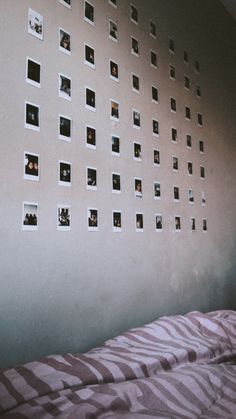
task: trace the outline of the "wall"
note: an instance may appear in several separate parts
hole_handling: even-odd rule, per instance
[[[1,281],[0,304],[0,366],[8,366],[52,353],[84,351],[121,331],[152,320],[161,315],[198,310],[208,311],[221,308],[236,308],[235,259],[235,190],[236,168],[234,71],[236,60],[234,48],[236,32],[235,24],[218,1],[161,0],[133,1],[139,12],[139,26],[129,21],[129,1],[120,0],[117,10],[105,0],[92,0],[95,7],[95,26],[89,24],[83,20],[83,1],[73,0],[71,11],[57,1],[37,0],[21,0],[20,6],[13,0],[0,0],[0,12],[2,45],[1,52],[1,138],[0,275]],[[22,205],[24,201],[39,203],[38,231],[22,231]],[[24,128],[24,104],[26,100],[41,106],[40,133]],[[36,182],[23,179],[25,150],[40,155],[40,181]],[[42,63],[42,80],[40,89],[25,83],[26,56]],[[27,33],[28,7],[44,15],[44,41]],[[71,205],[71,231],[57,231],[57,204]],[[72,142],[58,140],[58,113],[72,117]],[[72,165],[72,184],[70,188],[58,185],[58,160],[70,161]],[[58,72],[72,77],[72,102],[58,97]],[[71,57],[58,50],[58,30],[60,26],[71,34]],[[85,124],[90,124],[97,129],[97,151],[87,149],[85,142]],[[99,227],[97,232],[87,232],[87,207],[99,209]],[[86,190],[86,166],[97,167],[98,191]],[[84,85],[96,90],[96,112],[85,110]],[[84,42],[95,48],[96,69],[84,65]],[[108,36],[108,18],[118,21],[120,42],[114,43]],[[110,121],[109,98],[117,100],[120,105],[120,123]],[[122,211],[122,233],[112,233],[112,213],[114,209]],[[111,171],[121,173],[122,194],[111,193]],[[111,156],[110,134],[119,134],[121,141],[121,156]],[[109,58],[119,63],[119,84],[109,79]],[[130,35],[136,36],[140,43],[140,59],[130,53]],[[142,143],[143,162],[133,161],[133,140]],[[132,108],[140,110],[142,125],[140,131],[131,126]],[[144,231],[138,234],[135,229],[135,211],[142,211],[144,215]],[[134,177],[141,177],[143,182],[143,198],[134,197]],[[132,92],[131,72],[140,75],[140,94]],[[157,22],[157,39],[152,39],[148,33],[148,18]],[[161,213],[163,217],[163,232],[155,232],[154,213]],[[158,53],[158,70],[151,68],[149,58],[150,47]],[[162,193],[160,202],[153,198],[153,183],[160,180]],[[151,101],[151,84],[158,86],[160,100],[157,105]],[[151,119],[159,119],[160,129],[159,139],[152,135]],[[162,155],[160,168],[153,165],[153,150],[156,146]],[[171,164],[173,154],[179,157],[180,171],[174,174]],[[176,66],[176,82],[170,80],[168,70],[169,62]],[[181,215],[182,232],[175,232],[174,215]],[[175,40],[176,53],[172,56],[168,50],[168,36]],[[188,204],[187,191],[191,186],[195,193],[195,205]],[[180,186],[180,202],[173,202],[173,185]],[[170,95],[177,99],[177,114],[170,112]],[[178,144],[171,142],[171,126],[178,128]],[[184,73],[190,76],[191,88],[188,92],[183,85]],[[194,87],[199,81],[202,91],[202,99],[195,98]],[[189,178],[186,167],[188,159],[193,162],[194,175]],[[188,104],[192,113],[191,123],[185,119],[184,108]],[[196,112],[203,113],[203,127],[197,127]],[[186,148],[186,134],[192,134],[193,149]],[[199,165],[205,166],[206,180],[199,179]],[[183,49],[189,52],[190,65],[183,63]],[[198,139],[204,140],[205,153],[199,154]],[[190,230],[190,217],[196,217],[196,232]],[[206,195],[206,207],[201,205],[200,194],[203,189]],[[208,232],[202,232],[202,218],[207,218]],[[194,71],[194,59],[200,62],[200,75]]]

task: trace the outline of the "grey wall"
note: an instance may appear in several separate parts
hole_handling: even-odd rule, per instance
[[[221,308],[236,308],[235,253],[236,224],[235,215],[236,144],[235,56],[236,27],[234,22],[216,0],[162,0],[134,1],[138,8],[140,22],[138,26],[129,21],[129,1],[119,0],[117,10],[105,0],[91,0],[95,7],[95,27],[83,21],[83,0],[72,0],[72,11],[68,10],[56,0],[0,0],[1,39],[1,198],[0,215],[0,366],[12,365],[52,353],[83,351],[128,328],[151,321],[161,315],[198,310],[208,311]],[[39,231],[22,231],[22,201],[39,202]],[[40,155],[41,170],[39,183],[23,179],[23,155],[25,150]],[[24,100],[41,105],[40,133],[24,128]],[[28,6],[44,16],[44,41],[39,40],[27,33]],[[26,56],[42,63],[42,80],[40,89],[25,83]],[[71,232],[57,231],[56,208],[61,203],[71,205]],[[58,139],[58,113],[70,116],[73,121],[72,142],[68,143]],[[58,185],[58,160],[72,161],[72,187],[68,188]],[[72,77],[72,101],[68,102],[58,97],[58,72]],[[70,57],[58,50],[58,27],[70,31],[72,42],[72,53]],[[95,113],[84,109],[84,88],[87,84],[96,90],[97,109]],[[97,232],[88,232],[86,214],[88,206],[99,209],[99,228]],[[89,150],[85,144],[85,124],[97,127],[97,151]],[[98,191],[86,190],[86,165],[98,170]],[[95,47],[96,70],[84,65],[84,42]],[[110,121],[109,109],[110,97],[120,102],[120,123]],[[122,210],[122,233],[112,233],[112,209]],[[119,41],[116,45],[108,37],[108,18],[118,21]],[[121,173],[122,191],[119,196],[111,192],[111,171]],[[121,139],[121,156],[111,156],[110,133],[119,135]],[[119,64],[119,83],[110,80],[108,63],[109,57]],[[142,143],[143,163],[133,161],[132,149],[134,139]],[[140,43],[140,59],[130,54],[130,35],[136,36]],[[132,107],[141,111],[141,130],[133,129],[131,121]],[[133,183],[136,176],[143,179],[143,199],[134,196]],[[144,213],[144,232],[135,232],[135,210]],[[131,86],[131,72],[140,75],[140,94],[133,92]],[[151,69],[149,62],[150,47],[158,52],[158,70]],[[159,202],[153,199],[153,183],[156,179],[161,182],[162,197]],[[156,234],[154,224],[154,213],[163,214],[163,231]],[[157,22],[157,40],[148,35],[148,21],[150,17]],[[158,85],[160,104],[151,103],[151,84]],[[152,137],[151,118],[159,119],[160,138]],[[153,147],[160,149],[161,167],[153,167]],[[169,80],[168,69],[169,63],[176,65],[176,82]],[[171,155],[179,156],[179,173],[172,172]],[[186,191],[190,186],[195,190],[195,204],[189,205]],[[181,215],[182,229],[178,234],[174,229],[174,215]],[[175,40],[176,52],[173,57],[168,50],[168,35]],[[170,135],[171,126],[178,128],[178,144],[173,144]],[[170,113],[170,95],[177,99],[177,114]],[[193,87],[199,82],[202,89],[202,100],[196,99]],[[180,202],[173,201],[173,184],[180,187]],[[189,178],[186,167],[188,159],[194,163],[194,176]],[[191,84],[190,93],[184,89],[183,74],[189,75]],[[191,106],[192,120],[187,122],[184,115],[184,105]],[[204,125],[199,129],[196,119],[196,112],[203,113]],[[199,165],[206,166],[206,180],[199,179]],[[193,146],[191,150],[186,147],[186,134],[192,134]],[[205,154],[199,154],[198,144],[199,138],[205,142]],[[188,66],[183,62],[183,49],[189,52],[190,62]],[[196,217],[197,232],[190,231],[190,219]],[[195,59],[200,61],[201,71],[197,76],[193,64]],[[203,189],[208,203],[201,207],[200,194]],[[202,218],[207,218],[208,232],[202,232]]]

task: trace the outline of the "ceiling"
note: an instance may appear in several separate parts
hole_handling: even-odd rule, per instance
[[[221,0],[221,2],[229,13],[230,13],[234,20],[236,21],[236,1],[234,0]]]

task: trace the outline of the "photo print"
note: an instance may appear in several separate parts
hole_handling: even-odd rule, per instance
[[[113,221],[112,219],[113,223],[113,232],[121,232],[122,228],[121,221],[121,212],[119,211],[113,211]]]
[[[194,193],[192,189],[188,189],[188,199],[189,203],[193,204],[194,202]]]
[[[66,54],[71,55],[71,38],[70,34],[65,31],[61,28],[59,30],[59,50],[66,53]]]
[[[72,123],[71,119],[65,116],[61,115],[59,115],[59,139],[67,141],[71,141],[71,127]]]
[[[88,226],[88,231],[97,231],[98,229],[98,210],[93,208],[88,208],[87,212]]]
[[[134,142],[134,159],[137,161],[142,161],[141,146],[141,144],[139,143]]]
[[[205,219],[202,220],[203,224],[203,231],[206,232],[207,230],[207,220]]]
[[[39,181],[39,155],[37,154],[33,154],[28,152],[24,152],[24,179],[35,181]]]
[[[200,175],[201,179],[205,179],[205,168],[202,166],[200,166]]]
[[[159,166],[160,164],[160,154],[159,150],[154,149],[153,151],[154,159],[154,165],[155,165]]]
[[[91,90],[90,88],[86,88],[86,108],[91,110],[94,111],[96,110],[95,95],[95,91]]]
[[[196,85],[196,94],[197,98],[201,98],[201,89],[199,85]]]
[[[110,61],[110,75],[111,79],[116,80],[114,81],[118,81],[119,77],[118,70],[118,64],[111,60]]]
[[[112,151],[112,155],[114,155],[119,156],[120,154],[120,138],[116,136],[112,135],[111,137]]]
[[[175,75],[176,77],[175,72],[175,67],[174,66],[170,64],[169,67],[169,75],[170,79],[175,80]]]
[[[151,49],[150,56],[150,62],[152,67],[156,69],[157,67],[157,54],[153,51]]]
[[[108,0],[109,4],[110,4],[114,7],[117,8],[117,0]]]
[[[188,91],[190,88],[190,80],[188,76],[184,76],[184,86]]]
[[[176,112],[177,107],[176,104],[176,99],[172,97],[170,99],[170,107],[172,112]]]
[[[154,184],[154,199],[160,199],[161,197],[161,187],[159,182],[155,181]]]
[[[58,1],[66,7],[70,9],[71,9],[71,0],[60,0]]]
[[[143,214],[141,213],[136,213],[136,219],[135,217],[136,225],[136,232],[142,232],[143,230]]]
[[[199,149],[200,153],[204,153],[204,142],[201,140],[199,140]]]
[[[201,205],[204,206],[206,205],[206,201],[205,192],[202,191],[201,194]]]
[[[138,128],[140,128],[141,125],[140,112],[136,110],[133,110],[133,127]]]
[[[160,214],[155,214],[155,227],[156,231],[162,231],[162,215]]]
[[[139,44],[138,40],[134,39],[136,38],[131,37],[131,53],[137,56],[139,56]]]
[[[121,185],[120,178],[120,174],[116,173],[112,173],[112,192],[115,193],[120,193],[121,191]]]
[[[180,231],[181,229],[181,221],[180,216],[175,216],[175,229],[176,231]]]
[[[31,84],[37,87],[40,87],[41,75],[41,64],[29,58],[27,58],[26,69],[26,81]]]
[[[192,162],[188,161],[187,163],[188,175],[192,176],[193,174],[193,166]]]
[[[59,185],[71,187],[71,163],[66,162],[62,161],[59,161]]]
[[[25,127],[35,131],[40,131],[40,127],[39,123],[40,117],[40,110],[39,106],[36,105],[28,102],[25,102]]]
[[[96,129],[90,126],[86,126],[86,145],[87,147],[92,149],[96,149]]]
[[[135,178],[135,196],[138,197],[142,198],[142,180],[138,178]]]
[[[174,171],[178,171],[179,166],[178,165],[178,158],[175,156],[173,156],[172,159],[172,166]]]
[[[137,75],[133,74],[132,75],[132,87],[134,91],[139,92],[140,88],[140,86],[139,77]]]
[[[176,128],[172,128],[171,133],[172,138],[172,142],[177,143],[177,137],[178,139],[177,134],[177,129]]]
[[[154,38],[155,40],[156,36],[156,24],[152,21],[150,19],[149,24],[149,32],[150,36]]]
[[[197,112],[197,116],[198,124],[199,126],[203,126],[203,119],[202,114],[198,113]]]
[[[187,106],[185,106],[185,116],[187,120],[191,120],[191,112],[189,107]]]
[[[113,41],[117,42],[118,40],[118,29],[117,25],[114,21],[110,20],[109,21],[109,36]]]
[[[23,202],[22,213],[22,230],[38,230],[38,203],[27,202]]]
[[[179,192],[179,187],[178,186],[174,186],[174,201],[179,201],[180,197]]]
[[[71,99],[71,79],[66,76],[62,74],[59,74],[59,97],[63,98],[70,101]]]
[[[133,23],[137,24],[138,22],[138,11],[136,7],[132,4],[130,6],[130,18]]]
[[[41,40],[43,40],[43,16],[36,12],[30,8],[29,7],[28,14],[28,33],[31,34]]]
[[[89,23],[94,24],[94,9],[93,5],[86,1],[85,2],[85,9],[84,16],[85,20]]]
[[[85,63],[91,67],[94,68],[95,66],[95,56],[94,49],[88,45],[85,44]]]
[[[111,119],[118,121],[119,119],[119,106],[118,102],[113,101],[115,100],[110,100],[111,112]]]
[[[96,190],[97,190],[97,169],[93,168],[91,168],[87,167],[87,189]]]
[[[158,102],[158,89],[154,86],[152,86],[152,101],[156,103]]]
[[[154,136],[159,136],[159,123],[158,121],[153,119],[152,122],[152,132]]]
[[[175,52],[175,48],[174,41],[173,39],[169,37],[168,43],[169,45],[169,50],[172,54],[173,53]]]
[[[191,217],[190,222],[191,220],[191,231],[196,231],[196,222],[194,217]]]
[[[58,205],[57,210],[57,230],[62,231],[68,231],[70,230],[71,218],[71,213],[70,215],[71,210],[69,205]]]
[[[192,139],[191,135],[186,135],[186,143],[188,148],[191,148],[192,146]]]

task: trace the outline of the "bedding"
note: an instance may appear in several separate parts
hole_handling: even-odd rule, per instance
[[[24,419],[29,418],[49,419],[54,418],[102,419],[113,418],[121,419],[144,418],[236,418],[236,311],[222,310],[205,314],[196,311],[183,315],[163,317],[147,325],[133,329],[105,342],[102,346],[95,348],[84,354],[69,354],[48,356],[43,359],[21,365],[17,367],[0,370],[0,418]]]

